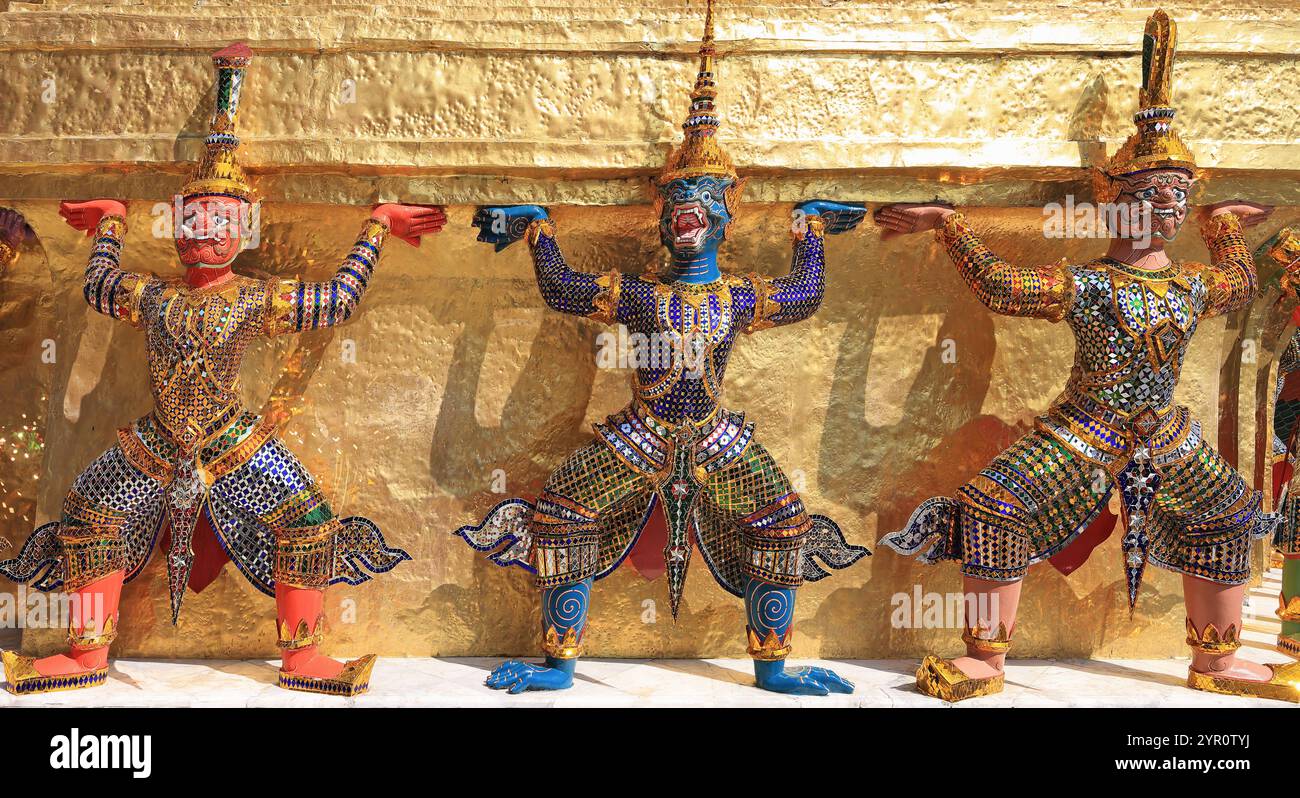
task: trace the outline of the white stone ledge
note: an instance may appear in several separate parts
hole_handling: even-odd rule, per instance
[[[14,706],[109,707],[304,707],[327,706],[386,707],[838,707],[842,708],[947,707],[947,703],[918,694],[913,683],[914,661],[795,661],[832,668],[856,684],[855,694],[820,697],[792,697],[765,692],[753,686],[752,666],[748,660],[582,660],[574,688],[556,692],[530,692],[516,696],[486,688],[482,681],[503,658],[384,658],[375,665],[370,693],[352,700],[281,690],[276,684],[278,663],[261,661],[186,661],[116,660],[105,687],[19,698],[0,692],[0,708]],[[1212,695],[1185,688],[1187,660],[1013,660],[1009,663],[1004,693],[964,703],[959,707],[1288,707],[1285,702]],[[1244,648],[1260,661],[1284,661],[1281,655]]]

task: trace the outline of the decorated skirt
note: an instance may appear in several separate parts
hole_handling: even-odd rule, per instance
[[[65,501],[61,520],[43,525],[32,534],[16,558],[0,563],[0,574],[45,591],[61,589],[74,591],[117,570],[125,570],[127,582],[139,575],[166,530],[168,579],[175,622],[194,561],[193,536],[201,517],[213,531],[224,553],[259,591],[273,596],[276,584],[320,588],[336,583],[360,584],[410,558],[406,551],[388,546],[376,524],[363,517],[335,518],[317,484],[295,456],[275,437],[273,425],[246,411],[235,409],[195,455],[187,456],[151,414],[118,431],[118,444],[99,457],[77,479]]]
[[[501,566],[519,566],[536,574],[538,587],[547,588],[607,576],[628,556],[657,508],[662,510],[669,534],[664,553],[671,608],[676,617],[694,543],[717,581],[726,591],[741,597],[747,576],[790,587],[830,575],[818,562],[839,570],[870,554],[865,547],[849,545],[837,525],[827,517],[807,514],[797,493],[768,452],[754,438],[753,425],[745,422],[743,414],[719,409],[706,423],[671,429],[633,405],[596,426],[597,440],[574,453],[551,475],[536,503],[516,498],[497,504],[479,525],[463,527],[455,532],[478,551],[495,551],[490,560]]]
[[[953,497],[936,497],[923,502],[903,529],[883,538],[884,543],[904,555],[916,555],[924,563],[959,559],[965,575],[998,582],[1023,579],[1029,565],[1057,554],[1071,544],[1105,509],[1115,488],[1120,488],[1126,529],[1123,545],[1131,601],[1135,600],[1143,569],[1147,563],[1219,583],[1239,584],[1249,580],[1251,542],[1273,532],[1279,517],[1262,511],[1262,492],[1251,490],[1242,477],[1202,439],[1201,428],[1184,407],[1172,407],[1148,420],[1140,433],[1136,421],[1065,403],[1038,420],[1037,427],[1003,452]]]

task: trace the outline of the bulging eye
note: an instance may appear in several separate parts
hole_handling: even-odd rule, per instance
[[[1177,201],[1181,201],[1185,200],[1187,196],[1187,190],[1180,188],[1173,188],[1173,195]]]
[[[1135,195],[1137,198],[1144,201],[1153,199],[1156,194],[1156,190],[1153,188],[1148,188],[1137,191]]]
[[[699,198],[702,204],[708,204],[712,202],[712,195],[709,190],[705,190],[700,193]]]

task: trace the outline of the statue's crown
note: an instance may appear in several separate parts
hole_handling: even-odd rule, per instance
[[[723,150],[717,140],[719,121],[715,106],[717,93],[713,17],[713,0],[708,0],[706,7],[705,29],[699,52],[700,62],[697,77],[691,95],[691,102],[683,128],[685,135],[683,142],[672,153],[658,179],[659,186],[676,179],[706,175],[736,179],[737,174],[731,159]]]
[[[1172,127],[1175,111],[1172,105],[1172,70],[1177,40],[1177,27],[1163,10],[1157,10],[1147,20],[1143,36],[1142,85],[1139,94],[1139,108],[1133,119],[1137,129],[1107,162],[1102,171],[1108,176],[1114,177],[1157,168],[1183,168],[1195,175],[1196,167],[1193,154]]]
[[[209,132],[204,142],[205,150],[192,176],[181,189],[181,194],[186,197],[208,194],[225,195],[249,202],[255,202],[255,194],[236,158],[239,140],[235,133],[240,98],[245,72],[252,59],[252,50],[244,43],[235,43],[217,52],[212,57],[216,75],[216,93],[215,106],[209,124]]]

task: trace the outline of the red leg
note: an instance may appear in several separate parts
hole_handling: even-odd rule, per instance
[[[276,585],[277,625],[279,632],[279,644],[282,650],[282,670],[296,675],[323,678],[336,678],[344,667],[343,663],[320,654],[318,649],[324,635],[323,590]]]
[[[125,573],[119,570],[85,586],[70,595],[71,622],[69,632],[70,649],[68,653],[37,659],[33,664],[41,675],[63,675],[90,672],[107,666],[109,646],[116,635],[118,621],[120,595]]]
[[[5,689],[17,695],[25,695],[98,686],[106,680],[109,647],[117,632],[119,598],[124,576],[123,570],[118,570],[70,593],[69,652],[39,659],[30,658],[11,651],[0,652],[4,673]]]

